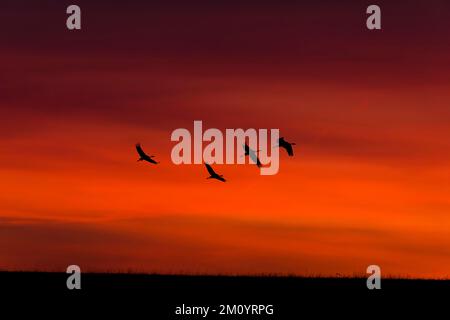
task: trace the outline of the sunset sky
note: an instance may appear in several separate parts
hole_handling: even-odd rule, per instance
[[[375,1],[382,9],[382,31],[369,31],[366,27],[368,1],[264,1],[260,2],[230,1],[27,1],[1,1],[0,12],[0,269],[64,271],[69,264],[78,264],[83,271],[123,271],[173,273],[250,274],[268,273],[308,275],[364,274],[368,265],[379,264],[383,275],[422,277],[450,277],[450,1],[419,1]],[[254,165],[215,165],[229,182],[208,181],[204,165],[173,165],[170,158],[172,130],[179,128],[193,129],[193,120],[202,120],[205,128],[278,128],[286,139],[297,143],[292,159],[282,152],[279,175],[262,176]],[[82,31],[66,30],[66,6],[77,3],[82,9]],[[137,162],[136,141],[162,162],[158,166]]]

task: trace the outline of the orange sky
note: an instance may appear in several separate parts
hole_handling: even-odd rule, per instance
[[[441,1],[406,8],[381,2],[384,30],[371,33],[364,28],[365,3],[350,0],[342,4],[242,6],[234,2],[167,6],[134,1],[121,7],[101,1],[96,5],[81,1],[84,29],[77,33],[65,31],[65,5],[47,0],[43,6],[23,8],[10,3],[2,9],[0,56],[0,269],[63,270],[70,264],[77,264],[85,271],[137,271],[171,273],[197,273],[364,274],[367,265],[378,264],[384,274],[418,277],[448,277],[450,268],[450,80],[449,4]],[[217,170],[230,180],[225,184],[207,179],[203,165],[175,166],[170,161],[171,131],[182,126],[192,130],[193,120],[203,120],[204,128],[279,128],[282,136],[297,143],[294,159],[281,152],[280,174],[262,177],[254,166],[217,165]],[[138,141],[162,162],[158,167],[136,162],[134,145]]]

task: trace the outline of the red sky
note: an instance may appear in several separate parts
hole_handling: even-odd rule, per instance
[[[384,274],[418,277],[448,277],[450,268],[450,38],[450,4],[446,1],[409,1],[407,6],[380,1],[383,31],[371,32],[365,28],[366,1],[321,1],[299,4],[271,2],[243,6],[239,1],[225,1],[160,4],[155,1],[129,1],[120,5],[104,1],[77,1],[82,10],[82,31],[67,31],[65,9],[71,2],[45,1],[31,5],[20,1],[5,1],[0,6],[0,269],[63,270],[70,264],[77,264],[85,271],[137,271],[171,273],[226,273],[363,274],[369,264],[379,264]],[[260,176],[253,166],[216,166],[230,181],[225,184],[207,180],[203,166],[174,166],[170,159],[172,129],[184,127],[192,130],[193,120],[202,120],[206,128],[279,128],[283,136],[297,143],[294,159],[281,152],[281,167],[278,176]],[[156,167],[136,162],[134,144],[139,142],[162,162]]]

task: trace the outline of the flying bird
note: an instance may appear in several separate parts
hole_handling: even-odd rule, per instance
[[[285,140],[284,141],[284,137],[280,137],[278,142],[279,146],[280,147],[284,148],[287,152],[289,156],[293,156],[294,155],[292,146],[297,144],[293,143],[290,143]]]
[[[148,156],[143,150],[140,144],[138,144],[140,143],[136,144],[136,149],[138,153],[140,158],[136,161],[146,161],[153,164],[157,164],[160,163],[152,159],[153,158],[156,156]]]
[[[205,163],[205,165],[209,174],[211,175],[206,179],[216,179],[223,182],[227,182],[226,181],[223,177],[223,175],[221,175],[217,174],[209,164]]]
[[[257,158],[257,153],[259,150],[255,152],[255,151],[250,148],[246,142],[243,147],[245,151],[244,156],[246,156],[248,155],[255,164],[259,167],[263,166],[262,165],[258,157]]]

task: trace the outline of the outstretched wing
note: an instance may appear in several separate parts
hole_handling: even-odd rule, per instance
[[[249,155],[251,159],[253,162],[254,163],[259,167],[261,167],[262,164],[261,163],[255,152],[251,152]]]
[[[153,164],[157,164],[160,163],[156,161],[149,157],[150,158],[146,159],[147,161]]]
[[[209,174],[212,176],[217,175],[216,173],[209,164],[205,163],[205,165]]]
[[[293,156],[293,149],[292,144],[284,140],[284,138],[279,138],[279,147],[280,147],[284,148],[287,152],[289,156]]]
[[[245,155],[248,155],[250,152],[250,148],[246,142],[243,146],[244,147]]]
[[[136,149],[138,153],[141,158],[148,158],[148,156],[143,150],[140,144],[138,144],[140,143],[136,144]]]
[[[293,156],[293,149],[292,144],[287,143],[285,147],[287,151],[289,156]]]

